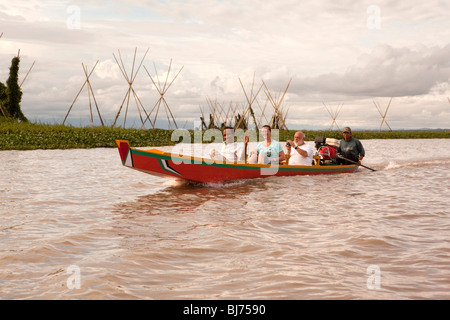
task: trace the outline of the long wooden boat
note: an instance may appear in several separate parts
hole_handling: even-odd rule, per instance
[[[313,166],[285,165],[268,165],[224,162],[205,158],[199,158],[183,155],[178,155],[162,151],[155,149],[145,150],[130,148],[129,142],[125,140],[116,140],[122,163],[125,166],[148,174],[166,177],[171,177],[204,183],[214,183],[232,180],[263,178],[274,176],[285,176],[308,175],[350,173],[358,170],[358,165],[354,164],[350,165],[337,165],[321,164],[319,160]]]

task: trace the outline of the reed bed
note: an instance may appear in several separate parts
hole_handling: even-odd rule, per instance
[[[128,140],[133,147],[160,146],[167,146],[174,145],[181,141],[173,141],[171,140],[173,130],[155,129],[147,130],[104,127],[79,127],[33,123],[22,123],[6,121],[0,121],[0,150],[19,150],[52,149],[97,148],[107,148],[116,147],[115,140],[119,139]],[[352,135],[360,139],[450,139],[450,130],[440,131],[388,131],[384,132],[366,131],[355,131]],[[339,131],[322,131],[302,130],[306,135],[306,141],[314,141],[316,136],[341,139],[342,135]],[[296,130],[284,131],[280,130],[278,140],[283,141],[292,139]],[[193,141],[194,135],[193,130],[189,130]]]

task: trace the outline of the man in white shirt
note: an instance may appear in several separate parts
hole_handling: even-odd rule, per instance
[[[216,154],[216,150],[212,149],[210,153],[211,158],[223,161],[231,162],[244,161],[245,157],[245,150],[249,141],[249,137],[245,135],[244,142],[244,148],[239,147],[238,143],[235,142],[234,129],[231,127],[226,127],[223,131],[223,137],[224,141],[219,155]]]
[[[312,146],[304,142],[305,137],[304,132],[299,131],[294,134],[294,141],[288,140],[286,144],[287,151],[287,155],[289,155],[289,165],[301,165],[310,166],[312,165],[314,150]],[[293,148],[292,153],[290,152]]]

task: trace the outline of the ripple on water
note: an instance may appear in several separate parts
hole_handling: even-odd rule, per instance
[[[122,167],[115,149],[106,149],[0,153],[1,161],[8,164],[8,170],[2,172],[0,183],[1,200],[0,255],[2,259],[0,297],[8,299],[28,298],[59,299],[366,299],[409,299],[448,298],[450,249],[450,220],[448,206],[450,141],[414,140],[415,148],[428,152],[409,154],[396,152],[401,141],[363,141],[367,151],[366,164],[379,170],[375,172],[359,169],[357,173],[332,176],[276,177],[223,184],[193,184],[153,177]],[[80,290],[69,290],[67,268],[72,265],[81,268],[81,286]],[[381,271],[381,290],[368,290],[368,266],[378,266]]]

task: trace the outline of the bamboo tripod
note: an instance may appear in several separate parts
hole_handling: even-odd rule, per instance
[[[158,92],[160,96],[158,100],[151,111],[147,116],[146,120],[144,121],[143,126],[147,120],[149,120],[154,130],[155,126],[159,111],[162,105],[166,113],[167,118],[170,129],[173,131],[172,122],[177,130],[178,126],[169,106],[164,96],[172,85],[181,72],[185,66],[182,67],[171,81],[172,82],[168,83],[169,77],[171,70],[172,64],[172,60],[171,58],[168,70],[165,80],[164,85],[161,84],[156,67],[154,62],[154,68],[156,76],[156,82],[149,72],[145,66],[144,67],[153,84]],[[153,122],[150,120],[150,115],[156,110],[155,116]]]
[[[247,116],[247,112],[248,113],[252,116],[254,123],[255,124],[257,133],[258,133],[258,124],[256,120],[252,106],[256,99],[259,93],[263,86],[262,84],[254,95],[255,72],[254,74],[250,92],[250,95],[247,95],[247,93],[244,87],[240,78],[239,79],[240,84],[242,88],[247,101],[247,106],[242,115],[237,122],[234,129],[239,128],[240,128],[242,124]]]
[[[383,124],[384,122],[389,129],[389,131],[393,131],[392,130],[388,123],[386,119],[387,114],[391,104],[393,98],[391,97],[387,107],[384,113],[382,111],[381,107],[374,101],[373,101],[379,113],[382,118],[382,119],[379,130],[381,132]]]
[[[226,123],[226,118],[224,122],[223,117],[223,115],[224,111],[222,106],[219,102],[218,104],[217,98],[213,101],[212,102],[211,98],[207,97],[206,100],[211,112],[210,115],[210,121],[208,126],[206,126],[207,129],[216,128],[220,128],[221,127],[220,123]],[[219,121],[219,125],[216,124],[216,120]]]
[[[323,104],[325,107],[327,111],[333,120],[329,130],[332,131],[335,125],[338,131],[339,130],[340,132],[340,129],[336,121],[336,120],[338,117],[344,104],[345,103],[338,104],[338,105],[334,111],[331,107],[328,107],[323,101]]]
[[[213,128],[221,128],[225,126],[230,126],[234,127],[233,122],[236,118],[238,122],[240,118],[235,113],[241,114],[241,112],[246,110],[239,111],[239,106],[237,105],[233,106],[233,102],[230,101],[228,109],[225,109],[224,104],[218,102],[217,98],[213,101],[211,98],[207,97],[206,100],[210,110],[210,115],[209,124],[206,124],[204,111],[200,105],[201,116],[200,118],[202,122],[202,128],[206,130]],[[219,120],[219,124],[215,123]]]
[[[94,91],[90,82],[90,78],[96,67],[99,61],[97,61],[94,66],[89,73],[87,68],[82,62],[83,71],[86,77],[86,79],[81,88],[78,92],[69,109],[63,121],[62,125],[64,125],[66,120],[74,105],[85,86],[87,85],[90,113],[90,123],[92,127],[94,124],[91,96],[92,96],[92,100],[94,101],[97,112],[102,126],[104,126],[104,123],[102,118],[100,112],[94,93]]]
[[[268,99],[274,109],[274,112],[271,118],[270,123],[272,128],[284,130],[288,130],[285,122],[287,117],[288,110],[284,110],[281,106],[292,80],[291,78],[284,91],[280,91],[280,95],[273,97],[264,81],[262,81],[265,88],[265,92]]]
[[[265,122],[263,123],[270,123],[270,122],[267,118],[265,114],[265,112],[269,103],[269,99],[266,99],[264,106],[265,107],[261,107],[261,106],[258,101],[258,105],[259,109],[261,112],[259,120],[259,126],[260,126],[264,117]]]
[[[133,95],[139,114],[140,120],[141,118],[142,127],[144,127],[144,122],[143,117],[141,111],[141,107],[148,119],[148,115],[143,105],[133,87],[134,82],[138,73],[147,54],[149,50],[148,48],[135,72],[135,65],[136,59],[137,49],[136,47],[134,54],[131,72],[130,77],[128,74],[126,69],[119,49],[118,52],[120,64],[115,54],[113,52],[113,56],[121,72],[128,84],[128,89],[125,95],[121,105],[116,115],[114,122],[112,126],[115,126],[122,110],[126,102],[125,114],[123,126],[125,127],[126,123],[129,106],[131,95]]]

